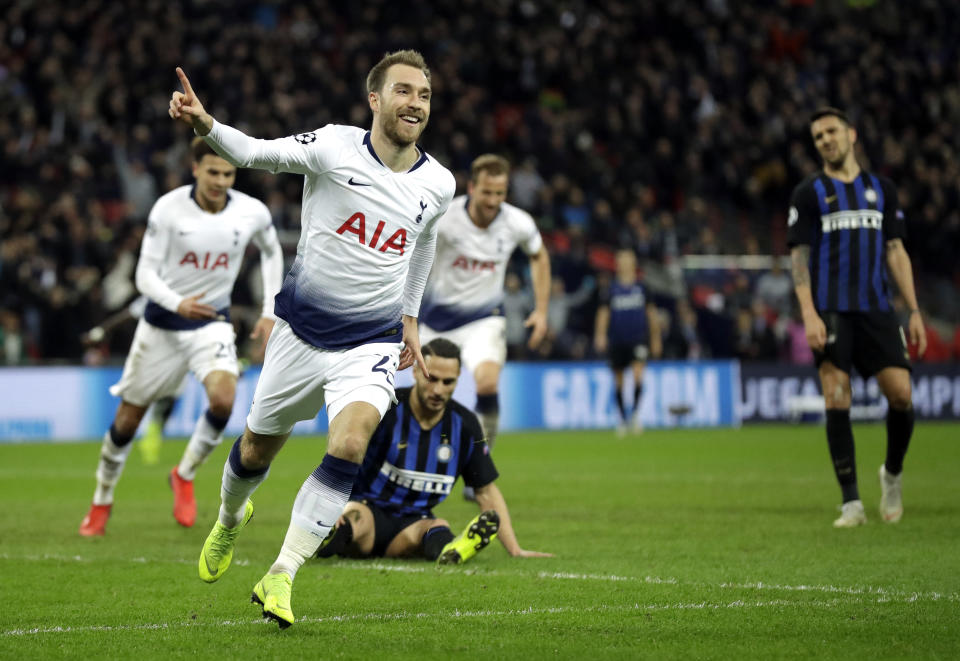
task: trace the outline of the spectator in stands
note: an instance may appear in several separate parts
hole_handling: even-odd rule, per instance
[[[428,60],[443,61],[445,87],[435,90],[435,103],[454,110],[428,132],[424,147],[461,176],[478,153],[497,152],[523,164],[515,171],[514,195],[527,195],[544,233],[564,225],[560,208],[578,187],[590,212],[596,200],[607,200],[614,219],[626,219],[635,205],[652,233],[656,251],[634,246],[640,257],[671,263],[690,248],[703,223],[718,234],[713,241],[698,242],[698,249],[743,252],[746,234],[757,236],[763,254],[784,248],[782,203],[793,183],[815,168],[803,117],[825,97],[840,97],[859,124],[871,161],[900,183],[905,215],[923,229],[909,236],[917,268],[918,290],[955,322],[956,305],[932,281],[955,293],[960,264],[954,255],[960,239],[957,154],[960,146],[957,68],[943,64],[960,18],[960,3],[939,2],[934,11],[917,10],[914,3],[879,3],[857,11],[827,3],[806,3],[790,12],[791,30],[805,39],[784,38],[781,30],[745,30],[742,26],[781,26],[783,8],[778,4],[694,1],[580,3],[574,8],[542,2],[532,14],[522,0],[506,0],[502,11],[463,16],[458,6],[410,0],[402,17],[387,4],[366,7],[359,22],[354,4],[293,2],[237,3],[226,17],[219,3],[194,3],[175,13],[162,4],[114,4],[93,0],[59,13],[39,3],[14,3],[4,16],[0,40],[0,100],[0,234],[4,243],[32,237],[38,242],[2,264],[0,301],[22,312],[24,339],[42,358],[61,351],[45,343],[51,285],[23,282],[16,271],[53,274],[84,309],[99,306],[92,291],[76,291],[58,266],[71,222],[53,210],[61,193],[69,192],[96,248],[77,251],[104,275],[107,268],[93,253],[110,256],[137,215],[126,203],[136,197],[123,182],[134,169],[114,164],[114,148],[122,145],[143,183],[152,179],[159,194],[184,183],[176,128],[155,124],[157,90],[165,90],[179,51],[168,44],[190,44],[189,58],[219,62],[207,75],[229,93],[212,110],[220,117],[246,117],[255,133],[277,137],[331,122],[353,123],[362,109],[342,82],[386,49],[381,38],[408,30],[445,36],[422,43]],[[276,218],[280,229],[298,229],[301,188],[295,177],[248,175],[240,187],[288,212]],[[842,62],[853,51],[863,76],[829,77],[825,63]],[[293,92],[292,80],[310,79],[325,103],[319,117],[309,96]],[[572,18],[574,28],[565,28],[560,16]]]
[[[789,315],[793,302],[793,281],[782,267],[779,258],[775,257],[770,271],[764,273],[758,278],[755,288],[755,295],[767,306],[779,315]]]

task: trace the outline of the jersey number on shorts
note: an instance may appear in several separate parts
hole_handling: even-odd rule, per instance
[[[236,349],[235,345],[221,342],[215,342],[217,349],[215,355],[216,358],[236,358]]]
[[[386,369],[383,366],[388,362],[389,358],[388,356],[383,356],[372,368],[372,372],[382,372],[386,377],[388,384],[393,388],[393,375]]]

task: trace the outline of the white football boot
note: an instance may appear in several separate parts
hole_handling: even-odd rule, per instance
[[[865,524],[867,521],[863,504],[861,500],[855,500],[844,503],[841,507],[841,515],[833,523],[834,528],[850,528]]]
[[[880,512],[884,521],[888,523],[895,523],[899,522],[903,513],[902,496],[902,488],[901,475],[893,475],[886,471],[885,464],[881,464],[879,471],[879,475],[881,490]]]

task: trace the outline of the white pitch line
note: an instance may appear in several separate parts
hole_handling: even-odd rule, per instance
[[[672,577],[642,576],[630,576],[540,571],[535,576],[542,579],[623,582],[638,582],[655,585],[681,585],[693,587],[745,590],[760,590],[794,592],[818,592],[853,596],[868,595],[910,602],[921,601],[943,601],[960,602],[960,594],[934,591],[913,591],[894,588],[871,586],[795,585],[761,582],[729,582],[711,583],[680,580]],[[50,554],[15,556],[0,552],[0,560],[27,561],[52,561],[85,563],[106,561],[145,564],[170,564],[194,566],[197,561],[182,559],[148,559],[141,557],[123,559],[109,558],[91,558],[78,555],[60,555]],[[436,573],[436,568],[431,565],[420,566],[364,560],[341,560],[329,567],[353,570],[420,574],[429,572]],[[458,570],[467,575],[487,576],[530,577],[530,573],[519,571],[466,569]],[[234,566],[248,566],[252,563],[247,558],[233,561]]]
[[[693,603],[635,604],[627,606],[549,607],[545,608],[529,607],[521,609],[470,611],[456,610],[436,613],[418,612],[345,614],[322,617],[302,617],[296,620],[298,625],[358,621],[399,621],[403,620],[480,618],[559,614],[574,612],[622,612],[629,611],[650,612],[676,610],[718,610],[778,607],[834,607],[851,603],[848,599],[840,603],[836,600],[816,602],[777,599],[768,601],[697,602]],[[8,630],[0,633],[3,637],[17,637],[48,634],[99,632],[142,631],[195,628],[200,627],[226,627],[272,625],[272,621],[243,619],[214,622],[195,622],[147,623],[135,625],[58,626]]]

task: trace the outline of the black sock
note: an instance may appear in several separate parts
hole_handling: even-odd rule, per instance
[[[909,445],[914,425],[914,410],[912,406],[905,410],[889,408],[886,419],[887,437],[887,452],[885,466],[888,473],[892,475],[899,475],[903,468],[903,461]]]
[[[429,560],[436,560],[439,556],[442,550],[447,544],[456,538],[448,526],[438,526],[429,529],[424,535],[422,539],[422,544],[424,556]]]
[[[633,415],[638,415],[641,405],[641,401],[643,389],[642,383],[637,383],[634,387],[634,394]]]
[[[856,472],[854,442],[848,409],[827,409],[826,414],[826,427],[828,444],[836,475],[842,491],[843,503],[859,499]]]
[[[112,442],[118,447],[123,447],[129,444],[133,438],[134,434],[124,435],[119,432],[114,424],[111,424],[109,431]]]
[[[615,395],[616,403],[620,413],[622,420],[626,420],[627,417],[621,388],[615,388]]]
[[[352,525],[349,520],[345,520],[343,524],[337,525],[332,532],[321,544],[316,554],[317,558],[328,558],[343,552],[348,544],[352,541]]]

